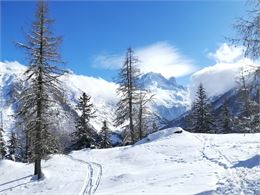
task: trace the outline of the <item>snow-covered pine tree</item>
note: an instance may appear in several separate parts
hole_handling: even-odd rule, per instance
[[[140,72],[137,66],[138,60],[136,56],[135,58],[132,48],[128,48],[123,66],[122,67],[119,74],[118,81],[119,86],[117,90],[118,95],[120,96],[120,100],[117,104],[116,114],[115,125],[118,126],[124,125],[124,143],[134,143],[135,141],[134,115],[133,110],[138,100],[138,88],[139,90],[138,82],[138,78],[140,74]]]
[[[207,97],[206,92],[202,84],[200,84],[197,91],[196,98],[193,104],[192,108],[193,108],[192,112],[191,119],[192,124],[191,131],[199,133],[215,133],[214,126],[214,122],[213,117],[212,115],[209,101]]]
[[[3,133],[4,131],[0,126],[0,159],[4,159],[6,154],[6,149],[5,142],[3,137]]]
[[[107,121],[105,121],[107,120],[103,121],[103,125],[100,132],[100,136],[101,140],[100,145],[101,148],[108,148],[112,146],[111,142],[110,137],[109,129],[107,125]]]
[[[53,148],[51,147],[58,145],[52,142],[57,141],[51,133],[54,118],[50,111],[56,101],[54,97],[58,97],[62,94],[58,77],[64,73],[64,71],[58,68],[57,65],[63,63],[60,57],[58,50],[60,44],[62,40],[61,37],[54,37],[50,29],[53,20],[48,18],[48,10],[47,3],[43,1],[39,1],[36,13],[36,19],[32,26],[31,33],[27,33],[27,42],[26,44],[18,42],[17,45],[26,50],[29,56],[28,68],[25,73],[27,76],[26,82],[28,82],[27,88],[22,93],[20,99],[22,103],[21,109],[19,113],[22,117],[24,121],[23,122],[29,141],[30,161],[34,161],[35,165],[34,170],[34,175],[36,175],[38,179],[42,178],[41,163],[41,159],[45,158],[49,154],[53,152]]]
[[[225,102],[221,109],[221,111],[219,115],[220,117],[219,121],[220,123],[219,129],[218,133],[232,133],[233,129],[233,118],[230,112],[226,102]]]
[[[20,153],[19,155],[20,150],[20,146],[16,133],[12,131],[11,134],[10,138],[7,142],[7,147],[8,151],[7,158],[14,161],[19,160],[20,160]]]
[[[89,96],[84,92],[80,98],[79,97],[79,101],[77,105],[77,110],[81,111],[80,115],[76,121],[76,131],[72,133],[73,139],[73,143],[72,148],[77,149],[89,148],[92,146],[97,144],[96,141],[95,134],[94,136],[94,131],[91,127],[89,123],[91,118],[95,118],[95,112],[93,104],[91,102],[91,97]]]

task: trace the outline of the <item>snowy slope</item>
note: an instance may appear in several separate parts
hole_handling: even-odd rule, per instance
[[[160,195],[171,194],[244,194],[260,194],[260,134],[234,134],[222,135],[194,134],[184,131],[180,134],[175,134],[175,130],[182,130],[179,128],[171,128],[153,134],[133,146],[122,147],[107,149],[101,149],[74,151],[71,154],[74,160],[68,158],[64,156],[56,155],[44,163],[44,173],[46,173],[46,179],[39,182],[31,181],[30,177],[32,166],[15,163],[5,160],[0,162],[0,194],[4,194],[8,195],[15,194],[56,194],[81,194],[84,187],[87,194],[96,190],[95,194],[106,195],[145,194],[149,195],[154,194]],[[70,182],[71,189],[65,186]],[[83,162],[89,162],[86,168]],[[76,159],[82,159],[81,164]]]

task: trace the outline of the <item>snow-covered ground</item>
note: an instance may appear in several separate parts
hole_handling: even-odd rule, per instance
[[[233,134],[221,135],[195,134],[184,131],[180,134],[173,133],[180,128],[171,128],[153,134],[133,146],[122,147],[107,149],[101,149],[74,151],[69,156],[59,155],[54,155],[48,160],[43,162],[43,171],[46,176],[44,180],[38,182],[31,179],[33,166],[9,161],[5,160],[0,162],[0,194],[48,194],[52,195],[59,194],[77,194],[81,195],[85,194],[112,195],[135,194],[154,194],[158,195],[171,194],[249,194],[260,194],[260,134]]]

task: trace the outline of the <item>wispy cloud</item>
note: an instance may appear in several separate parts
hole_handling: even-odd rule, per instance
[[[192,60],[185,56],[181,54],[177,48],[170,44],[166,42],[159,42],[154,44],[135,49],[135,54],[140,60],[139,66],[143,73],[152,72],[160,73],[167,78],[174,76],[175,77],[180,77],[185,76],[192,73],[197,70],[197,67],[193,64]],[[124,58],[125,54],[124,53],[120,54],[112,54],[114,55],[106,54],[102,54],[95,57],[93,61],[93,66],[111,70],[115,69],[119,69],[122,65]]]

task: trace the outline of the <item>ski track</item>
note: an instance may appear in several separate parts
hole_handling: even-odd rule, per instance
[[[69,158],[73,160],[78,161],[80,162],[88,165],[88,174],[84,182],[84,184],[79,194],[80,195],[91,195],[95,194],[95,193],[99,186],[101,180],[102,174],[102,166],[99,164],[95,162],[87,162],[80,159],[77,159],[73,157],[70,155],[68,155]]]
[[[197,136],[195,136],[197,140],[199,140],[203,145],[202,154],[203,158],[204,158],[209,161],[223,167],[228,173],[229,176],[224,177],[222,181],[221,180],[217,183],[219,186],[213,194],[232,194],[247,195],[252,194],[260,195],[260,191],[256,190],[255,192],[251,190],[248,188],[251,184],[249,183],[251,182],[246,179],[247,174],[245,168],[232,168],[233,163],[230,159],[219,150],[215,148],[211,141],[203,136],[201,136],[205,139],[203,140]],[[209,157],[207,154],[207,149],[211,149],[214,153],[218,155],[218,157],[214,158]],[[223,160],[227,162],[228,163],[224,163],[220,161]]]

